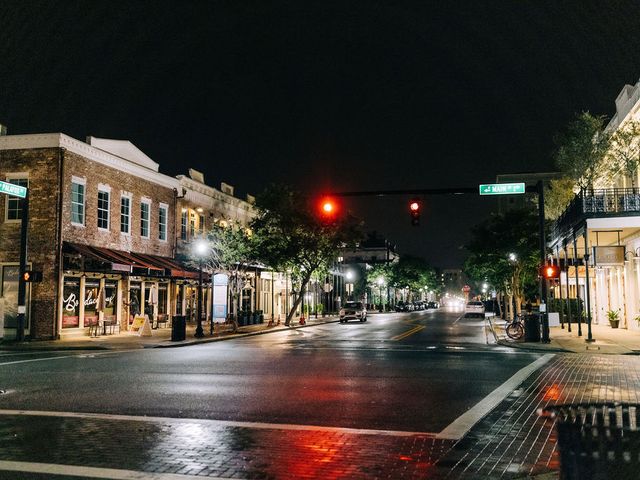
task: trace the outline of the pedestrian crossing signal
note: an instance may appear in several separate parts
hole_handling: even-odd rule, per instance
[[[559,266],[555,265],[546,265],[541,268],[541,276],[546,279],[556,279],[560,277],[560,270]]]
[[[37,282],[41,282],[42,280],[42,272],[38,271],[25,271],[22,276],[23,281],[32,283]]]

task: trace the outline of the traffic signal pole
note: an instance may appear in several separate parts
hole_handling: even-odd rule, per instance
[[[369,196],[408,195],[466,194],[478,194],[478,187],[452,187],[449,188],[415,189],[405,190],[386,190],[364,191],[353,191],[333,193],[332,196],[349,197]],[[538,194],[539,237],[540,255],[541,266],[545,265],[546,261],[546,245],[545,224],[544,201],[544,183],[541,179],[535,186],[526,186],[526,192]],[[547,289],[547,282],[543,275],[540,275],[540,293],[541,301],[544,305],[544,312],[541,311],[542,323],[542,343],[550,343],[549,331],[548,312],[546,311],[548,294]],[[521,191],[519,193],[525,193]]]
[[[545,265],[546,261],[546,246],[545,223],[544,200],[544,182],[541,180],[537,182],[536,188],[538,192],[539,234],[540,259],[541,265]],[[547,280],[544,275],[540,275],[540,288],[541,306],[544,305],[544,312],[541,307],[540,312],[542,322],[542,343],[550,343],[549,332],[548,311],[548,297]]]
[[[18,289],[18,309],[17,320],[16,341],[24,341],[26,309],[26,284],[24,274],[27,270],[27,249],[29,205],[29,194],[27,190],[25,197],[21,199],[21,229],[19,262],[20,262],[19,270]]]

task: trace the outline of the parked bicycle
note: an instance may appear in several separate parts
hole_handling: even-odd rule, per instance
[[[506,333],[509,338],[516,340],[521,339],[524,335],[524,318],[522,314],[518,314],[514,319],[514,320],[508,323],[505,328]]]

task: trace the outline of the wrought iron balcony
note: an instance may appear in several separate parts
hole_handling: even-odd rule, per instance
[[[595,218],[640,215],[640,188],[612,188],[606,189],[583,190],[575,196],[563,213],[554,223],[552,229],[552,237],[557,238],[566,233],[573,227],[588,218]]]

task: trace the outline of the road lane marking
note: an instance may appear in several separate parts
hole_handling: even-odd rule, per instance
[[[425,328],[425,326],[419,325],[418,325],[408,331],[398,335],[391,338],[392,341],[396,341],[401,340]]]
[[[434,438],[436,434],[429,432],[363,429],[340,427],[331,427],[312,425],[286,424],[208,419],[160,417],[94,413],[51,411],[20,410],[0,409],[0,415],[11,416],[32,416],[89,419],[162,423],[195,423],[216,427],[235,427],[261,429],[304,431],[313,431],[367,435],[379,435],[399,437],[422,436]]]
[[[63,355],[51,357],[46,357],[31,359],[10,361],[8,362],[0,362],[0,366],[25,363],[38,362],[52,360],[71,358],[91,358],[86,355],[90,355],[94,357],[100,355],[100,356],[114,354],[116,351],[106,351],[102,352],[80,353],[76,353],[69,355]],[[134,351],[141,351],[138,349],[134,350],[121,350],[117,353],[122,353]]]
[[[201,480],[204,476],[187,475],[167,473],[159,473],[105,468],[44,463],[9,461],[4,461],[0,460],[0,471],[6,471],[25,472],[39,474],[61,475],[116,480],[193,480],[197,479]],[[229,478],[215,477],[220,480],[230,480]]]
[[[510,378],[473,407],[455,420],[443,430],[435,436],[440,439],[457,440],[461,438],[480,420],[492,410],[533,373],[551,360],[556,355],[552,354],[546,354],[532,363],[521,369]]]

